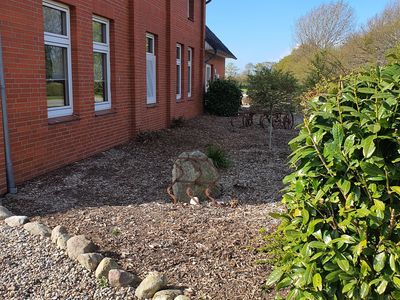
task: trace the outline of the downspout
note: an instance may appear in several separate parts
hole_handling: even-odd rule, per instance
[[[3,133],[5,149],[6,174],[8,192],[12,194],[17,194],[17,189],[15,184],[13,166],[11,156],[11,151],[9,133],[8,122],[7,103],[4,73],[2,48],[1,33],[0,34],[0,79],[1,101],[2,113]]]

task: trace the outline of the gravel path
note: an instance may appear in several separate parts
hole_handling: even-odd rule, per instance
[[[1,272],[0,281],[0,299],[84,299],[133,299],[133,294],[131,289],[124,289],[116,290],[109,288],[102,288],[98,286],[93,275],[67,257],[64,251],[57,250],[55,246],[51,244],[49,238],[38,237],[29,235],[23,228],[12,228],[0,225],[0,243],[1,247],[0,256],[0,268]]]
[[[286,159],[289,153],[287,142],[295,135],[296,131],[277,130],[274,134],[274,146],[271,152],[266,145],[266,132],[259,128],[241,129],[231,132],[228,119],[205,116],[185,123],[183,127],[140,136],[137,140],[58,170],[21,186],[18,195],[5,198],[2,203],[15,213],[26,215],[50,226],[65,225],[72,234],[85,234],[101,247],[106,255],[116,258],[128,270],[136,273],[142,277],[149,271],[157,270],[166,274],[173,286],[192,288],[196,293],[193,299],[236,299],[240,300],[273,299],[275,295],[263,293],[260,288],[270,269],[268,265],[257,265],[256,260],[265,258],[254,250],[262,244],[258,230],[264,226],[269,232],[275,229],[276,221],[268,217],[268,213],[281,209],[279,202],[282,179],[289,171],[286,165]],[[238,199],[240,204],[237,208],[211,208],[175,207],[170,204],[164,189],[170,184],[172,164],[182,151],[198,149],[204,151],[209,144],[217,145],[225,149],[233,161],[233,167],[221,173],[221,182],[224,189],[222,200]],[[44,273],[55,282],[44,285],[51,292],[56,285],[61,299],[66,299],[71,292],[87,299],[116,299],[110,290],[97,288],[94,279],[82,272],[71,273],[71,281],[84,288],[82,294],[77,290],[65,285],[54,270],[61,268],[72,263],[62,260],[56,264],[52,259],[52,253],[44,252],[52,267],[44,267]],[[44,295],[31,278],[26,287],[32,290],[32,299],[40,299]],[[12,278],[21,273],[21,267],[16,266],[7,271],[6,278]],[[37,253],[32,253],[32,258],[24,258],[28,267],[30,259],[36,261]],[[9,253],[1,240],[0,253]],[[4,239],[6,235],[3,227],[0,231],[0,239]],[[7,295],[0,288],[0,297]],[[77,270],[79,266],[71,266],[70,270]],[[49,247],[39,247],[43,251]],[[20,256],[17,252],[14,261]]]

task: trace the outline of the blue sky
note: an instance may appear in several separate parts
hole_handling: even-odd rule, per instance
[[[294,46],[293,32],[295,21],[313,8],[323,3],[328,3],[333,1],[325,0],[239,0],[213,0],[207,7],[207,24],[210,28],[228,47],[236,56],[238,60],[233,62],[241,69],[249,62],[255,63],[269,61],[277,61],[281,58],[289,54]],[[365,24],[367,20],[383,10],[390,0],[353,0],[347,2],[354,10],[358,25]]]

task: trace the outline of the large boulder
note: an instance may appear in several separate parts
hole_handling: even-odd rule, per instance
[[[28,217],[24,216],[11,216],[4,220],[7,225],[11,227],[16,227],[21,226],[27,223],[28,221]]]
[[[153,300],[174,300],[177,296],[182,295],[182,291],[181,290],[173,289],[175,290],[170,289],[172,290],[162,290],[155,293],[152,299]]]
[[[120,268],[117,262],[114,260],[110,258],[106,257],[107,258],[102,259],[95,271],[95,277],[97,278],[101,278],[103,277],[108,278],[109,272],[110,270],[115,269],[120,269]]]
[[[68,256],[72,259],[77,259],[80,254],[87,253],[92,253],[96,251],[97,250],[97,246],[91,241],[87,239],[84,235],[78,235],[80,236],[75,236],[67,240],[67,252]]]
[[[162,274],[158,272],[152,272],[148,274],[148,275],[140,284],[135,291],[135,295],[139,300],[146,299],[151,299],[154,295],[156,293],[162,289],[167,286],[167,281],[166,277]]]
[[[29,222],[31,223],[27,223],[24,225],[24,229],[28,231],[31,235],[47,237],[50,237],[51,235],[51,229],[45,225],[37,222]]]
[[[219,172],[215,167],[211,159],[210,159],[203,153],[199,151],[194,151],[192,152],[183,152],[174,163],[172,174],[173,190],[174,195],[180,203],[181,202],[190,203],[190,198],[187,194],[187,188],[191,188],[194,197],[198,197],[200,201],[207,201],[204,191],[208,188],[210,189],[212,197],[216,198],[221,195],[221,189],[219,185]]]
[[[0,220],[3,220],[12,216],[14,215],[6,208],[2,206],[0,206]]]
[[[139,281],[138,277],[133,274],[130,273],[123,270],[115,269],[111,269],[108,274],[108,278],[110,286],[113,287],[119,288],[124,287],[129,287],[134,285],[134,284],[139,282]]]

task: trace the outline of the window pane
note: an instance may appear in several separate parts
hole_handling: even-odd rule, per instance
[[[177,74],[176,87],[176,94],[179,95],[181,94],[181,69],[180,65],[178,65],[176,66],[177,70]]]
[[[43,6],[44,24],[44,31],[47,32],[62,35],[67,35],[66,24],[66,12],[62,11],[52,8],[45,6]]]
[[[67,49],[62,47],[53,46],[45,45],[46,74],[47,97],[48,107],[61,107],[69,105],[68,95],[68,91],[67,56]]]
[[[147,53],[151,53],[154,54],[154,42],[153,38],[149,37],[147,37],[146,40],[147,41],[146,44],[146,51]]]
[[[181,49],[182,48],[178,47],[176,49],[177,51],[177,55],[176,53],[177,57],[176,55],[177,59],[181,59]]]
[[[94,88],[95,102],[104,102],[108,101],[107,80],[107,55],[103,53],[100,53],[94,52]]]
[[[95,21],[92,22],[93,32],[93,40],[94,42],[103,43],[107,43],[106,34],[106,24],[105,24]]]

